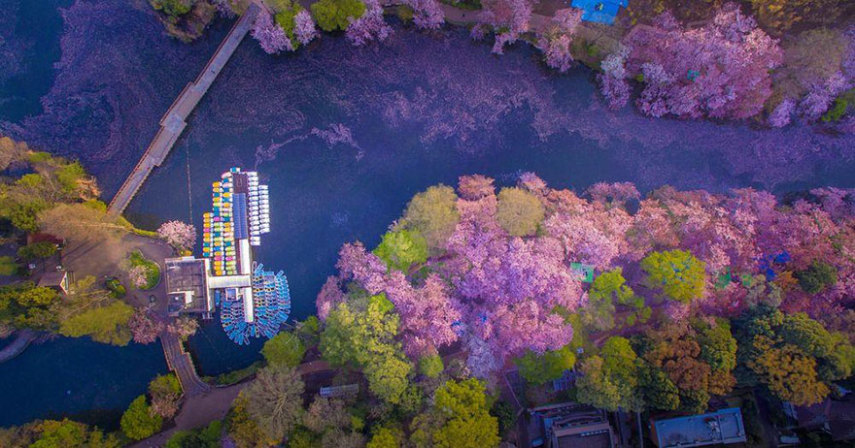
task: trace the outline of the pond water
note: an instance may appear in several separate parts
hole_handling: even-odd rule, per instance
[[[32,345],[19,356],[0,365],[0,426],[19,424],[38,418],[69,416],[103,425],[102,417],[107,416],[114,420],[134,398],[145,391],[147,383],[155,376],[166,372],[167,368],[161,347],[156,344],[147,345],[131,344],[126,347],[114,347],[84,339],[59,337],[53,340]],[[0,340],[0,347],[7,342]]]
[[[315,296],[326,276],[333,274],[337,251],[344,242],[359,240],[372,247],[414,193],[440,182],[453,185],[460,174],[481,173],[496,177],[500,185],[511,185],[521,171],[535,171],[551,185],[582,189],[597,181],[633,181],[644,191],[667,183],[683,189],[702,188],[719,191],[751,185],[781,193],[823,185],[855,187],[855,143],[851,137],[828,135],[800,125],[777,131],[754,129],[747,124],[725,125],[641,117],[631,107],[614,113],[605,109],[597,97],[592,73],[580,67],[561,77],[542,68],[537,52],[519,44],[499,58],[489,53],[489,44],[470,41],[464,29],[425,34],[399,27],[384,45],[353,49],[343,39],[327,36],[295,55],[269,57],[247,38],[194,114],[184,135],[162,167],[155,171],[127,212],[137,222],[157,223],[167,219],[189,220],[200,226],[202,213],[210,207],[210,183],[232,165],[257,170],[270,187],[272,232],[265,236],[255,258],[271,269],[286,271],[291,287],[295,319],[313,314]],[[62,55],[54,82],[41,102],[45,109],[21,119],[0,122],[0,130],[52,151],[80,158],[98,177],[108,198],[118,187],[156,131],[158,119],[184,85],[194,78],[229,26],[222,20],[199,42],[185,46],[167,38],[142,1],[134,8],[119,0],[79,0],[64,13],[66,28],[61,38]],[[233,345],[213,320],[191,339],[190,346],[203,374],[212,375],[247,365],[259,357],[260,341],[246,348]],[[18,364],[3,387],[23,386],[31,365]],[[104,365],[120,366],[128,348],[99,352]],[[156,371],[164,360],[155,349],[135,363]],[[55,390],[35,389],[41,403],[62,403]],[[75,361],[56,350],[40,369]],[[21,421],[16,412],[1,406],[0,424]],[[115,372],[138,395],[146,386]],[[92,348],[86,341],[69,341],[85,350]],[[33,357],[50,346],[31,347]],[[78,410],[58,405],[41,410]],[[0,364],[0,376],[14,366]],[[99,407],[96,395],[90,396],[92,407]]]

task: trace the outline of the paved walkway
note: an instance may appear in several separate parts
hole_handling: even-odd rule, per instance
[[[14,358],[22,353],[38,335],[35,331],[27,329],[23,330],[20,330],[16,333],[15,340],[10,343],[0,351],[0,364]]]
[[[133,170],[110,202],[107,212],[113,216],[118,216],[124,211],[153,169],[162,163],[187,125],[186,121],[219,74],[252,26],[262,7],[253,1],[222,42],[195,81],[188,84],[181,92],[160,121],[160,129]]]
[[[178,377],[184,391],[185,398],[190,399],[210,391],[212,387],[200,379],[190,356],[185,350],[179,338],[174,334],[164,331],[160,336],[161,341],[167,363],[170,369],[175,372]]]

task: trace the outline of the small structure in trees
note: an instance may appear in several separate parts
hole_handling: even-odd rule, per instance
[[[37,286],[40,287],[44,287],[53,289],[64,295],[68,295],[69,286],[68,273],[64,270],[57,270],[59,271],[45,273],[39,280]]]
[[[319,391],[320,396],[326,398],[346,397],[350,396],[354,396],[358,394],[359,390],[359,384],[349,384],[347,385],[337,386],[333,386],[321,387]]]
[[[532,446],[542,446],[548,448],[557,448],[575,446],[581,446],[595,448],[613,448],[616,444],[616,437],[610,425],[605,411],[576,403],[568,402],[528,409],[540,433],[539,438],[541,445],[536,445],[537,439],[532,440]],[[531,435],[532,439],[537,437],[536,433]]]
[[[621,7],[627,7],[629,0],[572,0],[571,7],[583,10],[582,20],[592,22],[612,25]]]
[[[594,279],[594,266],[577,262],[573,262],[571,265],[571,269],[574,274],[578,275],[580,281],[587,283],[592,283]]]
[[[744,443],[747,439],[740,408],[727,408],[711,413],[695,415],[653,421],[651,436],[659,448],[684,447],[694,447],[710,445],[720,445],[736,443]]]

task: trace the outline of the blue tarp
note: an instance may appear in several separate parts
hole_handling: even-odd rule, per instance
[[[583,10],[582,20],[592,22],[607,24],[613,24],[614,20],[619,11],[620,7],[624,7],[628,6],[628,0],[572,0],[571,7]]]
[[[244,239],[249,237],[249,233],[247,227],[247,202],[246,194],[242,193],[235,194],[233,207],[235,231],[235,239]]]

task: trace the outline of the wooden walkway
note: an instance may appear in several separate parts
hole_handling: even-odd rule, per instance
[[[187,119],[208,90],[251,28],[261,9],[257,3],[252,2],[224,39],[202,71],[194,81],[186,85],[167,111],[160,121],[160,129],[131,173],[114,196],[108,207],[108,214],[115,217],[122,213],[155,167],[159,166],[166,158],[187,124]]]
[[[185,350],[179,338],[174,334],[164,331],[160,337],[168,367],[175,372],[179,380],[187,398],[201,395],[211,390],[211,386],[201,380],[198,375],[190,355]]]

